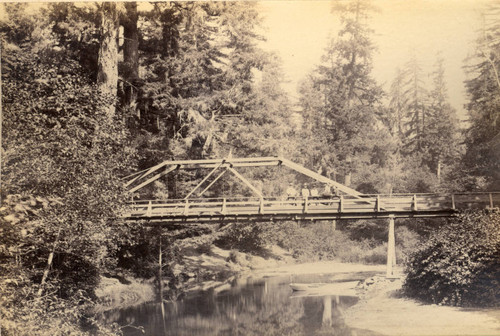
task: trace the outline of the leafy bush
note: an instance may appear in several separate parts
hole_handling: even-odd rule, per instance
[[[500,212],[472,212],[463,214],[456,220],[443,227],[432,235],[419,249],[412,254],[407,265],[407,276],[404,286],[404,290],[407,295],[424,301],[441,304],[468,306],[498,306],[500,298]]]
[[[215,241],[216,245],[222,248],[229,249],[237,249],[244,252],[260,253],[267,244],[265,232],[266,230],[266,223],[254,223],[250,224],[246,223],[235,223],[225,232],[227,233]]]

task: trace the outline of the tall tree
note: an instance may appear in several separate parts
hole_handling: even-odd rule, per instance
[[[122,105],[132,110],[131,113],[137,113],[136,101],[137,99],[139,83],[139,40],[138,19],[137,2],[126,2],[123,4],[125,9],[120,18],[120,23],[123,27],[123,61],[120,72],[123,82],[123,101]]]
[[[466,153],[464,160],[464,165],[473,178],[472,182],[469,187],[487,188],[495,190],[500,189],[500,97],[500,83],[499,79],[500,59],[500,45],[499,41],[500,31],[499,27],[500,19],[500,6],[495,3],[485,8],[485,16],[483,34],[478,40],[476,52],[470,60],[467,68],[469,77],[466,84],[469,101],[467,107],[470,117],[470,127],[467,131],[465,139]]]
[[[436,62],[435,71],[432,73],[433,87],[429,94],[429,101],[430,103],[427,116],[427,126],[424,132],[424,143],[426,154],[425,160],[430,169],[436,174],[440,183],[444,164],[450,167],[454,166],[460,154],[460,146],[458,138],[459,132],[456,112],[449,103],[445,78],[444,60],[439,57]]]
[[[339,174],[344,176],[344,183],[350,184],[351,174],[370,162],[375,138],[382,139],[382,133],[377,129],[376,112],[380,106],[382,91],[371,76],[373,45],[370,39],[372,31],[368,25],[369,15],[374,9],[369,1],[356,0],[345,2],[335,2],[334,10],[339,13],[342,26],[336,39],[331,40],[322,59],[323,64],[319,66],[312,77],[312,88],[321,92],[321,106],[319,110],[314,112],[317,123],[323,124],[325,131],[323,140],[327,145],[325,151],[329,152],[331,157],[329,162],[321,164],[335,167]],[[318,166],[319,161],[312,164]]]
[[[426,119],[428,112],[428,95],[423,78],[423,72],[419,63],[415,55],[407,63],[404,72],[406,81],[404,83],[404,95],[406,99],[405,123],[404,152],[408,155],[421,152],[424,146],[423,139],[428,123]]]
[[[118,82],[118,40],[119,18],[117,6],[117,3],[111,2],[104,2],[97,5],[101,16],[100,29],[100,41],[98,57],[98,66],[97,83],[102,93],[114,99],[116,98]],[[111,103],[108,108],[108,115],[113,116],[115,112],[115,103]]]

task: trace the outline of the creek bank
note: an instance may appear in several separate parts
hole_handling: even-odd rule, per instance
[[[276,246],[269,247],[266,252],[266,258],[232,250],[230,251],[213,246],[205,253],[186,253],[180,262],[172,266],[173,279],[164,278],[163,282],[164,290],[164,300],[177,300],[182,294],[194,291],[212,289],[216,292],[224,290],[231,286],[230,282],[237,276],[248,276],[259,270],[269,270],[285,265],[295,264],[296,260],[286,251]],[[118,278],[112,277],[102,277],[101,282],[96,292],[99,302],[96,311],[101,312],[109,310],[118,309],[139,305],[156,299],[156,279],[138,279],[128,275],[121,274]]]
[[[500,309],[468,309],[430,304],[423,304],[411,299],[404,298],[401,291],[403,279],[387,279],[382,276],[369,279],[362,284],[363,288],[358,303],[344,311],[344,322],[352,328],[368,330],[385,335],[496,335],[500,335]]]

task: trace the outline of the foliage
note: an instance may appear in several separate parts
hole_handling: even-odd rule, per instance
[[[227,249],[237,249],[243,252],[249,252],[257,254],[263,250],[267,243],[264,233],[266,227],[266,223],[254,223],[250,224],[246,223],[234,223],[226,232],[226,234],[214,242],[219,247]]]
[[[329,42],[322,60],[322,64],[315,69],[302,84],[300,90],[300,100],[301,112],[304,122],[300,136],[302,142],[298,144],[303,160],[310,166],[331,178],[355,187],[370,183],[372,190],[387,191],[390,177],[380,178],[390,164],[390,155],[393,145],[392,139],[388,137],[384,125],[376,119],[382,108],[381,100],[383,95],[382,90],[372,77],[372,57],[375,47],[371,40],[372,31],[367,23],[367,19],[374,10],[369,1],[351,1],[344,3],[336,3],[333,10],[340,16],[341,28],[337,37]]]
[[[290,251],[294,257],[303,262],[321,260],[337,260],[347,262],[376,263],[384,263],[386,259],[386,246],[375,241],[367,239],[356,241],[350,239],[348,234],[334,229],[330,223],[322,222],[306,226],[293,222],[272,222],[274,223],[244,224],[235,225],[215,242],[218,246],[226,248],[235,248],[242,251],[258,254],[264,253],[267,246],[275,244]]]
[[[51,39],[42,39],[45,43],[42,49],[37,39],[37,28],[25,33],[21,42],[19,37],[10,33],[11,26],[6,26],[3,44],[9,46],[8,56],[2,59],[3,104],[4,108],[3,134],[4,186],[2,192],[4,209],[11,215],[3,217],[1,226],[5,236],[2,246],[2,268],[8,276],[18,272],[24,280],[9,284],[24,297],[6,296],[1,309],[3,314],[8,310],[18,311],[19,315],[9,317],[19,333],[36,334],[49,333],[55,326],[49,324],[50,318],[61,321],[68,333],[85,329],[91,315],[88,311],[101,273],[115,265],[114,254],[120,244],[129,239],[127,225],[118,219],[125,200],[119,177],[130,166],[133,149],[123,147],[127,134],[120,116],[108,116],[105,111],[114,103],[113,97],[102,95],[83,68]],[[40,15],[33,15],[31,21],[47,23]],[[22,325],[36,329],[23,331]]]
[[[407,295],[428,302],[451,305],[470,306],[496,306],[500,300],[500,261],[498,257],[500,253],[500,214],[496,212],[472,212],[463,214],[456,220],[443,227],[430,236],[410,257],[407,267],[408,274],[404,284],[404,290]]]
[[[472,177],[465,186],[469,189],[481,189],[498,190],[500,186],[500,178],[498,166],[500,159],[500,98],[500,81],[498,71],[500,60],[500,44],[498,39],[500,32],[498,23],[500,19],[500,6],[496,3],[492,3],[484,10],[488,17],[484,21],[483,33],[478,40],[474,55],[468,60],[467,69],[469,77],[466,84],[469,101],[466,107],[469,113],[470,126],[465,133],[466,153],[463,160],[464,171]]]

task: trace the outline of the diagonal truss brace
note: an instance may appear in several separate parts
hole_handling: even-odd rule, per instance
[[[225,159],[184,160],[172,161],[165,161],[150,168],[130,175],[124,179],[131,178],[124,186],[129,187],[134,183],[140,182],[151,174],[163,168],[166,170],[129,189],[129,193],[133,193],[159,178],[177,169],[192,169],[209,168],[213,170],[202,182],[203,183],[219,168],[225,168],[229,170],[248,186],[252,191],[261,197],[261,192],[256,189],[252,184],[233,168],[242,167],[284,166],[309,177],[319,182],[327,184],[346,194],[357,198],[361,198],[362,194],[355,190],[330,179],[282,157],[255,157],[251,158],[233,158],[229,161]],[[201,184],[195,188],[196,189],[200,188]]]

